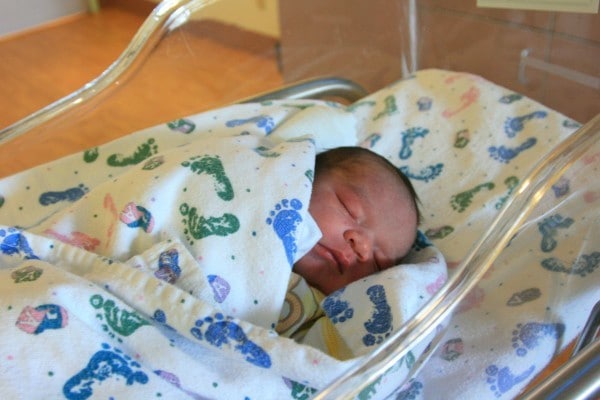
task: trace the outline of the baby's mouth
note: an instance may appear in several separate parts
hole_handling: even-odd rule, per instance
[[[333,263],[340,275],[343,274],[343,264],[340,259],[338,254],[334,251],[325,246],[320,243],[317,243],[316,250],[319,256],[327,261]]]

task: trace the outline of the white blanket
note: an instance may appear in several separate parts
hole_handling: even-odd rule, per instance
[[[18,376],[19,380],[2,380],[0,391],[1,398],[37,397],[41,386],[48,397],[85,398],[116,397],[217,398],[296,398],[314,393],[378,345],[414,313],[446,278],[442,255],[423,238],[415,248],[411,264],[370,277],[324,299],[294,277],[291,291],[287,291],[293,262],[318,240],[320,233],[307,211],[313,174],[315,151],[326,146],[323,136],[337,133],[339,145],[356,143],[355,117],[335,104],[288,102],[282,104],[234,106],[148,129],[113,143],[1,180],[0,193],[4,201],[0,209],[1,306],[0,354],[4,376]],[[275,328],[294,336],[307,319],[314,322],[302,345],[277,334]],[[316,313],[308,313],[304,304],[315,308]]]
[[[418,376],[397,393],[398,398],[449,399],[514,398],[542,371],[554,355],[574,340],[586,321],[594,304],[599,300],[600,274],[600,144],[597,144],[552,187],[520,232],[503,251],[490,270],[462,302],[440,340],[441,344]],[[363,99],[352,106],[359,123],[359,142],[386,156],[413,180],[421,200],[424,217],[422,229],[446,258],[450,275],[484,233],[507,200],[532,167],[563,139],[580,126],[577,122],[533,100],[474,75],[440,70],[425,70]]]
[[[451,271],[480,237],[531,166],[579,124],[523,96],[469,74],[428,69],[345,108],[334,104],[309,101],[289,101],[235,106],[190,117],[131,135],[116,142],[0,181],[0,275],[0,373],[0,398],[18,398],[45,397],[181,398],[185,393],[193,398],[309,398],[349,367],[360,361],[419,308],[446,280],[444,256]],[[277,274],[267,287],[260,267],[248,273],[260,275],[249,301],[238,300],[231,287],[246,281],[213,269],[200,284],[184,265],[200,265],[198,242],[235,237],[213,235],[197,240],[200,230],[164,235],[166,225],[157,216],[170,214],[169,224],[183,228],[199,214],[200,201],[186,193],[181,199],[175,195],[200,178],[209,185],[209,195],[225,205],[226,184],[215,186],[211,174],[196,173],[191,166],[211,153],[204,150],[180,157],[173,193],[155,192],[155,175],[170,162],[162,154],[178,154],[199,138],[208,134],[224,137],[270,136],[274,144],[256,147],[255,159],[268,164],[271,145],[309,149],[311,141],[294,142],[295,136],[312,135],[317,151],[330,145],[323,137],[334,136],[338,145],[359,143],[384,155],[411,177],[420,196],[425,219],[422,229],[435,246],[420,236],[409,265],[387,270],[321,299],[292,275],[290,291],[275,285],[284,279]],[[547,364],[551,356],[574,339],[598,297],[600,255],[600,189],[597,175],[600,150],[597,145],[550,191],[541,206],[461,306],[440,339],[440,345],[415,379],[400,387],[430,343],[425,337],[392,369],[359,394],[361,399],[386,398],[394,387],[398,398],[514,398]],[[277,211],[305,212],[307,195],[300,186],[273,191],[274,199],[243,209],[211,211],[208,216],[236,215],[243,233],[242,212],[263,227],[246,231],[246,239],[253,241],[270,235],[268,260],[289,270],[288,246],[274,228]],[[284,297],[278,328],[295,337],[305,319],[317,319],[303,339],[310,347],[279,336],[273,331],[275,304]],[[127,192],[139,176],[145,176],[144,201],[131,204],[121,192],[96,190],[104,185],[118,185]],[[111,221],[134,252],[114,239],[109,243],[89,232],[108,233]],[[77,230],[65,227],[74,222],[69,211],[77,210],[96,225]],[[226,252],[214,251],[223,264],[235,265],[241,255],[225,246]],[[246,180],[233,184],[236,201],[245,198]],[[303,228],[296,226],[296,257],[304,246]],[[153,204],[164,197],[173,203],[158,210]],[[242,307],[257,324],[245,320],[237,307]],[[296,161],[308,163],[301,152],[289,156]],[[301,172],[294,180],[302,185],[309,178]],[[291,318],[300,303],[305,316]],[[222,157],[227,177],[235,179]],[[108,191],[113,201],[104,201]]]

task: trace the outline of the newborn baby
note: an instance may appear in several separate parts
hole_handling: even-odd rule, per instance
[[[420,217],[415,190],[409,180],[390,162],[372,151],[358,147],[340,147],[318,154],[315,163],[315,173],[309,211],[321,231],[322,236],[316,245],[296,262],[293,270],[311,285],[327,295],[359,279],[399,264],[408,253],[416,237]]]

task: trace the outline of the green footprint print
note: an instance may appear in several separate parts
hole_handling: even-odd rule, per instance
[[[153,155],[158,151],[158,147],[155,143],[154,139],[150,138],[145,142],[139,145],[133,153],[129,156],[118,153],[110,155],[107,159],[107,165],[115,167],[121,167],[130,165],[134,165],[148,158]]]
[[[457,132],[456,131],[455,138],[454,147],[459,148],[465,148],[468,144],[470,140],[470,133],[468,129],[463,129]]]
[[[453,209],[460,213],[461,213],[467,209],[471,203],[475,194],[479,192],[483,189],[491,190],[496,186],[491,182],[487,182],[479,185],[467,191],[463,192],[457,194],[452,196],[450,202]]]
[[[113,338],[115,333],[122,336],[129,336],[142,326],[151,324],[134,311],[128,311],[124,309],[120,309],[113,300],[108,299],[106,300],[100,295],[95,295],[90,298],[90,304],[96,309],[102,311],[95,316],[98,318],[105,321],[107,323],[103,327]]]
[[[198,240],[212,235],[221,236],[226,236],[234,233],[238,231],[240,227],[239,219],[233,214],[226,213],[219,217],[210,216],[206,217],[199,215],[196,207],[190,207],[187,203],[183,203],[180,207],[180,213],[185,217],[182,221],[185,226],[184,234],[188,235],[188,240],[193,244],[192,238]]]
[[[232,185],[226,174],[222,163],[218,156],[213,156],[206,155],[202,156],[191,157],[188,161],[184,161],[181,165],[185,167],[189,167],[192,171],[198,175],[205,173],[213,177],[215,181],[214,184],[215,191],[222,200],[229,201],[234,198],[234,193]]]
[[[508,189],[507,193],[501,198],[499,200],[495,205],[495,208],[498,210],[502,208],[502,207],[510,197],[510,196],[519,184],[519,179],[515,176],[511,176],[507,178],[506,178],[504,182]]]
[[[259,146],[254,149],[255,152],[261,156],[267,158],[272,158],[279,157],[280,155],[281,154],[269,148],[264,146]]]
[[[306,170],[304,174],[308,180],[312,183],[314,180],[314,171],[311,169],[307,170]]]
[[[384,110],[382,111],[373,118],[374,121],[380,118],[387,116],[389,116],[397,112],[398,110],[395,97],[392,95],[388,96],[384,99]]]
[[[99,147],[95,147],[85,150],[83,154],[83,158],[86,163],[91,163],[95,161],[98,158],[99,154]]]

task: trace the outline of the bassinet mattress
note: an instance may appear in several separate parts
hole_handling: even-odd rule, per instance
[[[189,117],[141,131],[119,140],[0,181],[0,243],[2,271],[0,367],[4,376],[20,377],[2,382],[2,397],[35,397],[39,388],[69,398],[108,396],[220,398],[308,398],[375,347],[412,314],[445,282],[445,257],[451,272],[481,235],[531,165],[579,124],[526,98],[472,75],[428,69],[349,106],[312,101],[285,101],[233,106]],[[462,304],[448,327],[441,346],[417,377],[398,390],[401,398],[514,397],[549,360],[552,354],[575,337],[597,296],[599,255],[597,169],[599,149],[592,149],[579,174],[563,179],[545,199],[544,208],[531,218],[484,279]],[[358,143],[385,155],[415,181],[425,215],[424,235],[413,250],[414,263],[372,276],[322,300],[326,323],[303,346],[273,332],[282,306],[291,263],[315,237],[306,211],[314,152],[323,148]],[[429,342],[425,337],[397,366],[361,393],[361,398],[381,398],[404,379]],[[220,269],[197,272],[203,261],[193,247],[204,240],[203,258],[215,257],[219,265],[262,265],[249,275],[223,277]],[[256,226],[236,246],[215,244],[237,226],[228,214],[241,221],[256,220]],[[243,169],[262,169],[272,183],[268,188],[244,181]],[[175,153],[184,173],[162,180],[158,177]],[[147,188],[145,203],[127,202],[126,186]],[[164,219],[186,226],[178,241],[159,222]],[[221,152],[208,154],[202,137],[217,136]],[[217,216],[210,235],[200,228],[201,215]],[[221,177],[218,159],[227,166],[231,186]],[[97,238],[112,229],[115,233],[110,246]],[[230,204],[228,187],[244,187]],[[105,220],[88,205],[95,196],[96,206],[108,216]],[[85,226],[78,226],[72,215],[88,215]],[[200,175],[210,190],[189,183]],[[248,246],[246,242],[270,235],[260,246]],[[100,189],[122,181],[119,192]],[[283,228],[274,229],[283,215],[289,217]],[[282,174],[292,166],[301,173]],[[263,196],[252,202],[249,193]],[[144,240],[153,234],[152,247]],[[190,190],[187,198],[174,196]]]

